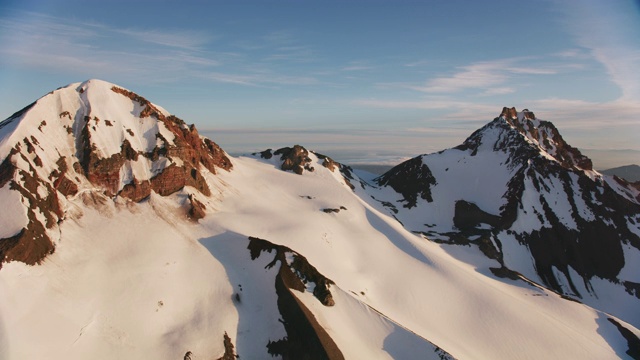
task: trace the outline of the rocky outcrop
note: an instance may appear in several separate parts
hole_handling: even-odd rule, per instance
[[[534,260],[536,270],[545,284],[558,292],[563,292],[553,268],[564,274],[570,280],[569,267],[576,271],[586,282],[595,276],[617,282],[617,276],[625,264],[623,249],[623,244],[629,244],[640,250],[640,237],[629,228],[636,218],[640,218],[640,205],[632,202],[618,193],[605,182],[595,181],[583,172],[564,168],[559,164],[540,158],[532,160],[530,165],[522,168],[510,184],[505,196],[507,200],[502,212],[502,229],[509,232],[518,216],[524,216],[517,209],[522,207],[524,196],[531,196],[532,191],[538,194],[538,200],[542,207],[542,212],[528,211],[549,225],[528,232],[511,231],[518,241],[528,247]],[[566,199],[570,208],[567,213],[557,213],[552,209],[559,199]],[[552,194],[547,190],[552,183],[561,185],[564,193],[560,195]],[[530,192],[525,195],[525,188],[518,184],[526,181],[531,183],[535,189],[526,189]],[[572,294],[581,296],[575,286],[570,283]],[[580,213],[589,212],[595,216],[586,219]]]
[[[268,269],[274,266],[279,262],[280,266],[275,282],[278,308],[282,317],[287,337],[275,341],[271,341],[267,344],[268,352],[272,355],[278,355],[285,359],[345,359],[340,350],[324,328],[320,325],[311,312],[291,291],[297,291],[304,292],[311,282],[314,286],[313,295],[325,306],[333,306],[334,302],[329,288],[333,282],[322,275],[301,255],[286,247],[274,244],[266,240],[250,237],[248,247],[252,260],[258,258],[262,252],[275,253],[273,260],[267,265]],[[287,263],[287,257],[293,257],[292,263]]]
[[[465,231],[471,230],[476,228],[482,224],[487,224],[494,228],[500,224],[500,217],[486,212],[479,208],[476,204],[468,202],[464,200],[459,200],[455,202],[455,209],[453,221],[454,222],[454,226],[460,230]]]
[[[555,158],[563,167],[570,168],[576,167],[585,170],[592,170],[592,161],[581,153],[578,149],[571,146],[564,140],[555,126],[550,122],[536,119],[534,113],[525,108],[519,117],[516,109],[504,107],[498,119],[502,118],[524,136],[532,140],[545,151]]]
[[[59,158],[59,160],[55,163],[58,165],[58,169],[54,169],[49,176],[49,180],[53,182],[54,188],[66,197],[72,196],[78,193],[78,186],[75,182],[68,178],[68,166],[66,162],[66,158],[64,156]]]
[[[55,247],[46,229],[53,229],[63,217],[63,213],[56,191],[50,182],[44,181],[38,177],[36,169],[30,165],[27,170],[17,168],[11,161],[12,157],[20,155],[19,150],[8,157],[0,166],[0,171],[3,175],[0,182],[3,187],[8,183],[9,189],[20,193],[24,203],[27,207],[28,224],[17,235],[4,239],[0,239],[0,268],[2,262],[20,261],[30,265],[40,264],[45,257],[54,252]],[[35,214],[43,216],[43,220]]]
[[[311,160],[309,157],[309,152],[303,147],[299,145],[294,145],[292,148],[288,147],[281,148],[275,151],[273,155],[281,155],[280,160],[284,162],[282,162],[281,169],[287,171],[292,171],[298,175],[302,175],[303,171],[306,170],[312,172],[315,170],[311,165]]]
[[[380,186],[389,186],[399,193],[403,195],[406,208],[416,207],[418,198],[421,198],[429,202],[433,201],[431,190],[431,186],[438,184],[435,178],[427,165],[423,163],[421,155],[402,163],[381,176],[375,179],[376,183]]]
[[[627,342],[628,349],[625,353],[631,357],[631,358],[636,360],[640,359],[640,339],[630,330],[625,327],[617,321],[611,317],[607,317],[607,320],[615,326]]]
[[[221,148],[211,140],[201,137],[194,125],[187,126],[184,121],[172,115],[166,116],[146,99],[132,92],[114,86],[111,90],[141,104],[140,118],[153,117],[163,124],[174,136],[174,140],[168,141],[160,132],[156,133],[156,138],[160,140],[161,145],[148,152],[134,151],[128,140],[124,140],[121,146],[121,151],[107,158],[100,157],[95,146],[91,140],[90,122],[91,118],[86,115],[81,140],[82,148],[80,161],[84,174],[91,183],[102,188],[108,196],[120,195],[135,201],[139,201],[147,197],[152,190],[163,196],[169,195],[181,189],[185,186],[193,186],[206,196],[210,195],[210,190],[200,170],[200,165],[215,175],[217,168],[229,171],[232,167],[232,163]],[[128,161],[137,161],[141,156],[151,161],[156,161],[161,157],[172,159],[172,164],[162,169],[149,180],[133,180],[120,189],[120,172],[123,165]]]
[[[205,217],[206,213],[206,209],[205,205],[196,199],[195,198],[192,193],[191,195],[190,193],[188,200],[189,198],[190,207],[188,212],[188,216],[191,220],[196,221]]]
[[[220,357],[216,360],[235,360],[240,357],[235,353],[235,348],[231,339],[225,331],[223,338],[223,343],[225,350],[224,355]]]

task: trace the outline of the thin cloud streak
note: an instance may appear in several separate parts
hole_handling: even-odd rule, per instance
[[[201,32],[185,31],[170,32],[165,30],[121,29],[97,23],[65,24],[65,20],[30,12],[27,21],[0,20],[0,43],[5,44],[0,50],[0,64],[4,62],[18,67],[50,70],[62,73],[111,79],[125,78],[153,82],[171,82],[197,79],[253,87],[268,87],[284,85],[312,85],[320,83],[315,77],[280,73],[262,63],[255,63],[246,54],[225,52],[215,53],[203,50],[204,46],[218,38]],[[274,51],[281,51],[268,57],[267,61],[290,62],[305,62],[315,57],[308,47],[293,44],[292,35],[283,32],[266,36],[267,47],[278,44]]]
[[[505,84],[512,80],[514,75],[553,75],[559,73],[556,68],[547,66],[545,67],[523,66],[519,63],[538,59],[530,58],[510,58],[479,62],[457,68],[459,69],[454,75],[437,77],[427,81],[426,86],[421,86],[413,87],[414,90],[430,93],[454,93],[469,89],[485,89]]]
[[[195,51],[201,50],[203,46],[216,38],[199,32],[192,32],[175,30],[173,31],[146,30],[134,29],[115,29],[109,28],[106,30],[115,32],[130,38],[153,44],[169,47]]]
[[[612,82],[616,84],[622,92],[620,100],[633,101],[640,101],[640,51],[638,44],[637,34],[640,29],[637,5],[632,2],[600,2],[590,1],[586,2],[556,0],[554,5],[565,15],[563,18],[579,44],[588,50],[592,56],[604,66]]]
[[[243,74],[234,74],[215,72],[202,72],[199,76],[216,82],[227,83],[256,87],[263,87],[283,85],[309,85],[318,84],[319,82],[316,78],[312,77],[298,76],[291,76],[269,73]]]

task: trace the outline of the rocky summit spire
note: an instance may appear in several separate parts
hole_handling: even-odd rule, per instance
[[[527,109],[519,112],[514,107],[508,108],[504,106],[498,118],[505,121],[531,142],[532,145],[536,146],[543,152],[553,158],[566,168],[577,168],[585,170],[592,170],[592,161],[581,153],[578,149],[567,144],[557,129],[551,122],[542,120],[536,118],[535,114]]]

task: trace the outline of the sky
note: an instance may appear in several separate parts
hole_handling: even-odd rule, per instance
[[[395,164],[407,158],[456,146],[474,131],[497,117],[503,106],[532,110],[538,118],[553,122],[567,142],[591,157],[597,170],[640,161],[640,2],[627,0],[439,1],[342,0],[182,1],[0,0],[0,118],[5,118],[55,88],[93,78],[105,80],[134,91],[195,126],[232,155],[299,144],[349,164],[366,163]]]

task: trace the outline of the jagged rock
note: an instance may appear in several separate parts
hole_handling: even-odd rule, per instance
[[[281,159],[283,162],[280,169],[287,171],[291,170],[292,171],[301,176],[304,170],[312,172],[314,171],[314,168],[310,166],[311,160],[309,157],[309,152],[303,147],[299,145],[295,145],[293,148],[287,147],[281,148],[275,151],[273,155],[281,155]]]
[[[625,353],[634,359],[640,359],[640,338],[613,318],[607,317],[607,320],[615,326],[621,334],[627,341],[628,349]]]
[[[135,202],[138,202],[146,198],[150,195],[151,191],[151,183],[148,181],[144,181],[140,182],[134,178],[133,181],[125,185],[118,195],[129,199]]]
[[[434,201],[431,194],[431,186],[436,185],[437,183],[428,166],[423,163],[421,156],[414,158],[406,161],[395,167],[388,172],[375,179],[378,185],[383,186],[389,186],[403,195],[405,203],[404,207],[411,208],[416,206],[418,197],[430,202]]]
[[[459,200],[455,202],[455,206],[453,222],[456,227],[461,230],[468,230],[476,228],[479,225],[483,223],[495,227],[499,225],[500,217],[486,212],[479,208],[476,204],[468,202],[464,200]]]
[[[567,168],[577,167],[586,170],[592,170],[592,162],[577,149],[566,143],[555,126],[551,122],[539,120],[535,117],[534,113],[526,109],[522,112],[522,116],[518,118],[518,113],[515,108],[508,109],[505,107],[501,113],[499,118],[503,118],[524,136],[532,140],[553,157],[562,165]]]
[[[273,261],[266,266],[270,268],[280,261],[280,267],[275,282],[278,308],[283,319],[283,324],[287,333],[287,337],[276,341],[270,341],[267,347],[270,355],[279,355],[284,359],[345,359],[334,341],[326,331],[317,321],[309,309],[292,294],[293,289],[302,292],[306,289],[305,284],[309,282],[315,283],[313,294],[324,306],[331,306],[336,305],[330,292],[329,287],[333,282],[322,275],[301,255],[284,246],[274,244],[262,239],[251,237],[248,247],[252,260],[258,258],[263,251],[275,253]],[[286,254],[292,255],[293,259],[292,263],[288,265]]]
[[[216,360],[235,360],[240,357],[235,353],[235,348],[233,344],[231,339],[225,331],[223,338],[223,342],[225,350],[225,351],[222,357],[221,357]]]
[[[500,115],[502,117],[504,117],[508,119],[517,119],[517,111],[514,107],[509,108],[505,107],[504,106]]]
[[[191,194],[189,195],[190,207],[188,214],[189,218],[195,221],[196,221],[205,217],[206,213],[205,209],[206,209],[205,205],[203,204],[199,201]]]
[[[273,156],[272,149],[268,149],[259,153],[262,159],[267,159],[267,160],[272,158]],[[255,156],[255,153],[254,154]]]

